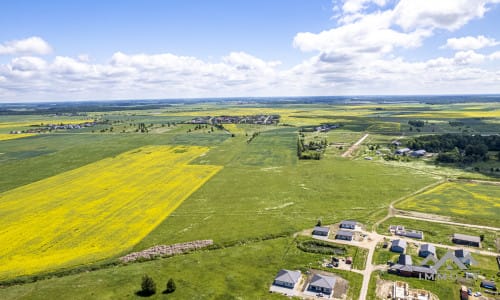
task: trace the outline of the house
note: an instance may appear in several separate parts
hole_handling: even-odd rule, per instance
[[[428,244],[422,244],[419,250],[419,256],[425,258],[430,255],[433,255],[435,258],[436,256],[436,249],[434,245]]]
[[[400,254],[397,264],[406,265],[413,265],[412,259],[410,255],[402,254]]]
[[[413,151],[411,152],[411,156],[416,157],[421,157],[425,155],[426,153],[426,151],[422,149],[423,150],[419,150]]]
[[[409,148],[404,148],[400,149],[397,149],[395,153],[395,154],[399,155],[403,155],[411,151]]]
[[[329,295],[331,295],[334,289],[335,284],[336,282],[336,278],[334,277],[318,274],[314,274],[309,285],[309,290],[311,290],[315,292],[322,293]]]
[[[339,230],[334,238],[340,240],[352,241],[353,239],[353,232],[344,230]]]
[[[404,240],[396,239],[398,240],[394,240],[391,242],[391,246],[390,250],[393,252],[400,253],[404,253],[406,249],[407,245],[406,241]]]
[[[325,227],[317,226],[315,227],[314,228],[312,233],[313,235],[322,236],[328,236],[329,234],[329,227]]]
[[[388,270],[389,273],[407,277],[416,277],[421,279],[436,280],[437,270],[428,267],[408,265],[394,264]]]
[[[462,263],[466,265],[470,265],[471,263],[471,256],[469,251],[462,249],[458,249],[454,251],[454,253],[455,257],[459,259]]]
[[[481,243],[480,237],[461,234],[456,233],[454,234],[453,235],[452,242],[456,244],[471,246],[478,247],[480,246],[480,241]]]
[[[398,233],[397,231],[396,234],[398,235],[411,238],[419,239],[423,239],[423,233],[422,231],[412,230],[406,230]]]
[[[393,234],[395,234],[399,232],[405,231],[405,227],[401,225],[390,225],[389,228],[389,232]]]
[[[481,287],[495,291],[497,290],[495,282],[486,280],[482,280],[480,285]]]
[[[391,142],[392,145],[397,146],[398,146],[398,147],[402,145],[402,144],[399,140],[395,140]]]
[[[287,288],[294,289],[296,285],[300,280],[301,276],[301,272],[297,270],[298,271],[292,271],[283,269],[278,272],[278,273],[273,282],[273,286],[274,285]]]
[[[340,223],[340,228],[345,229],[353,230],[356,229],[357,222],[355,221],[349,220],[345,220]]]

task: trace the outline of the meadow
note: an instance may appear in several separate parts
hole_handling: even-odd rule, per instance
[[[198,165],[189,165],[190,161],[209,151],[204,147],[186,147],[150,146],[140,148],[35,182],[0,194],[0,250],[2,254],[0,261],[0,278],[2,279],[91,262],[119,254],[135,245],[180,205],[186,198],[220,170],[220,166]]]
[[[386,215],[389,203],[446,178],[460,177],[490,179],[492,174],[475,172],[471,169],[437,165],[427,160],[385,161],[370,147],[379,146],[386,152],[391,141],[413,135],[437,132],[496,132],[497,103],[457,105],[398,104],[337,105],[315,104],[273,104],[221,105],[199,103],[191,105],[174,105],[160,109],[94,112],[87,117],[110,121],[106,124],[71,132],[64,131],[0,141],[0,228],[18,228],[6,256],[0,258],[0,278],[13,278],[20,274],[34,274],[31,278],[46,278],[44,273],[105,261],[116,262],[117,257],[130,251],[138,251],[159,244],[170,244],[201,239],[214,239],[214,248],[174,257],[112,267],[0,289],[1,299],[47,299],[56,294],[63,298],[86,299],[93,298],[118,299],[136,298],[141,276],[147,272],[156,280],[160,291],[170,277],[175,278],[178,288],[175,293],[165,296],[174,299],[282,299],[268,293],[268,287],[277,271],[282,268],[306,270],[311,267],[317,268],[324,255],[303,252],[298,249],[293,234],[313,227],[320,218],[323,224],[331,224],[346,219],[356,219],[369,227]],[[458,189],[453,186],[436,191],[424,199],[425,193],[405,200],[399,205],[413,205],[418,202],[426,213],[438,207],[445,214],[461,220],[459,211],[452,212],[446,203],[452,203],[465,207],[498,203],[496,188],[463,186],[466,191],[447,196]],[[496,233],[400,218],[391,218],[379,226],[379,232],[387,234],[388,224],[402,224],[410,228],[423,230],[427,241],[451,244],[450,235],[456,232],[485,236],[484,248],[495,248]],[[182,124],[195,116],[281,114],[279,126],[231,124],[223,125],[227,130],[194,129],[195,124]],[[324,133],[306,133],[309,139],[327,139],[331,144],[320,161],[298,160],[295,152],[300,126],[314,126],[322,123],[341,124],[340,128]],[[47,116],[7,116],[0,132],[51,118]],[[334,270],[350,282],[349,298],[357,299],[362,276],[353,272]],[[366,133],[370,135],[351,158],[340,158],[341,153]],[[419,117],[430,121],[420,131],[411,131],[407,121]],[[366,252],[349,248],[350,254],[356,257],[356,268],[362,268]],[[449,283],[444,287],[432,287],[439,296],[457,285]],[[475,222],[488,216],[488,209],[480,209]],[[458,120],[466,124],[461,128],[451,126],[449,120]],[[4,257],[25,260],[28,264],[14,264]],[[42,229],[33,234],[37,227],[30,225],[38,217]],[[147,125],[148,133],[136,132],[140,123]],[[84,218],[96,219],[96,224],[82,225]],[[387,259],[378,251],[374,259],[381,262]],[[9,215],[22,217],[26,224],[10,219]],[[93,194],[102,196],[101,203],[88,197]],[[246,141],[253,132],[260,132],[250,143]],[[14,247],[22,247],[27,250],[13,252]],[[167,184],[176,180],[178,187]],[[373,161],[365,160],[366,155],[373,157]],[[74,253],[67,257],[60,253]],[[55,254],[62,263],[55,262]],[[152,298],[166,297],[158,294]]]
[[[500,228],[500,185],[484,183],[477,183],[458,181],[444,183],[436,187],[415,196],[409,198],[397,204],[396,208],[447,216],[451,216],[455,220],[462,223],[467,223],[498,227]]]

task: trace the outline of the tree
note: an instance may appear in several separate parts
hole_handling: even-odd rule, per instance
[[[143,275],[142,279],[141,288],[141,294],[145,296],[149,296],[155,294],[156,292],[156,284],[153,279],[149,276],[147,275]]]
[[[167,283],[166,286],[166,293],[173,293],[176,289],[176,285],[173,279],[174,278],[170,278]]]
[[[322,220],[320,219],[318,219],[316,226],[322,226]]]

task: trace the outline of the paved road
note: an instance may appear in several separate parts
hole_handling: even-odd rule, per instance
[[[366,134],[362,137],[346,151],[342,154],[342,157],[346,157],[350,155],[365,139],[370,135],[368,134]]]

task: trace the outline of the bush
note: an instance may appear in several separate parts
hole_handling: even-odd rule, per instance
[[[148,296],[152,295],[156,293],[156,284],[153,279],[149,276],[148,275],[144,275],[142,278],[141,289],[140,294],[144,296]]]
[[[170,278],[167,283],[166,286],[166,293],[173,293],[176,289],[176,285],[173,279],[174,278]]]

